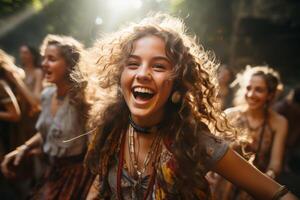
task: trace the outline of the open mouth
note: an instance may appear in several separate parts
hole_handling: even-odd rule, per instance
[[[150,90],[152,89],[141,87],[136,87],[132,89],[132,93],[135,99],[140,100],[145,100],[143,101],[149,100],[155,95],[154,91]]]
[[[48,71],[45,71],[45,75],[49,76],[53,73],[52,72]]]

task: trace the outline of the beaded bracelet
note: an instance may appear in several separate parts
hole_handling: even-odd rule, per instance
[[[281,186],[280,186],[279,190],[275,193],[272,199],[273,200],[278,200],[283,196],[289,192],[287,188],[285,188],[287,187],[283,185]]]

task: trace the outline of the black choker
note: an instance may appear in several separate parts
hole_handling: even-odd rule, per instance
[[[142,127],[136,124],[132,119],[130,115],[129,116],[129,120],[130,124],[136,132],[147,134],[149,134],[155,132],[159,129],[160,125],[160,124],[156,126],[148,127]]]

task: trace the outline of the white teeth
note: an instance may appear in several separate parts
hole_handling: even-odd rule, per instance
[[[144,93],[153,94],[154,92],[147,88],[140,87],[136,87],[135,89],[134,87],[134,92],[139,92]]]

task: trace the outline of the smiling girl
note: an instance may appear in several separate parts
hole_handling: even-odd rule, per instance
[[[93,51],[97,61],[97,68],[81,69],[87,72],[82,78],[88,81],[87,94],[94,100],[90,114],[90,123],[92,128],[96,130],[86,158],[86,163],[94,173],[99,175],[91,191],[98,191],[97,198],[106,199],[211,199],[211,194],[205,176],[208,170],[214,170],[234,183],[244,188],[256,197],[262,199],[277,199],[285,194],[284,199],[294,199],[292,195],[277,183],[264,175],[248,163],[232,150],[228,146],[221,138],[235,138],[235,132],[229,128],[224,117],[216,105],[216,92],[214,84],[214,70],[216,66],[203,49],[197,45],[194,39],[186,34],[184,25],[180,20],[166,15],[158,15],[144,20],[103,38],[96,44]]]

